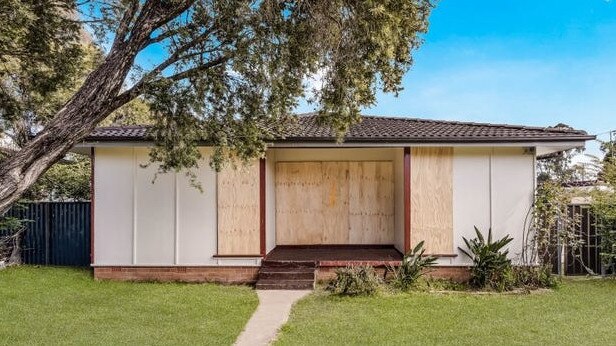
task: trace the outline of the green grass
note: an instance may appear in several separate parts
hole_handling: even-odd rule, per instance
[[[567,280],[556,291],[522,295],[499,295],[443,294],[415,292],[404,294],[383,294],[373,297],[336,297],[320,292],[315,293],[300,302],[294,307],[290,320],[283,328],[276,345],[329,345],[370,344],[467,345],[537,345],[544,344],[573,345],[588,345],[613,344],[616,340],[616,280]]]
[[[80,269],[21,267],[0,270],[0,345],[29,344],[103,344],[107,345],[124,344],[204,344],[231,345],[257,306],[258,299],[254,291],[247,287],[220,286],[211,284],[136,283],[94,281],[89,271]]]

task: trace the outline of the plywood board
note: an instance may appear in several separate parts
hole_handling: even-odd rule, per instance
[[[349,162],[322,162],[323,183],[321,192],[322,198],[322,217],[323,221],[322,236],[322,244],[349,244]]]
[[[453,252],[453,149],[449,147],[423,147],[421,148],[412,148],[411,155],[411,247],[423,240],[428,253],[435,254],[449,254]],[[470,204],[473,197],[469,196]]]
[[[296,162],[294,163],[277,163],[276,168],[276,237],[278,245],[309,244],[322,244],[323,221],[322,208],[322,192],[323,178],[321,162]]]
[[[230,167],[223,169],[217,176],[218,213],[218,255],[251,255],[258,254],[260,250],[259,205],[259,163],[257,161],[249,165],[235,168]]]
[[[349,239],[351,244],[394,244],[394,215],[393,162],[350,162],[350,192],[349,207],[350,229]]]
[[[354,162],[331,161],[327,162],[278,162],[276,166],[276,221],[277,245],[333,244],[392,244],[394,236],[394,190],[393,163],[388,161],[374,161]]]

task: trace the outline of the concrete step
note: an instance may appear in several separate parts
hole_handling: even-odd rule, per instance
[[[256,283],[256,289],[277,290],[310,290],[314,289],[314,280],[260,280]]]
[[[263,279],[264,280],[315,280],[315,274],[314,270],[310,271],[304,271],[306,270],[298,271],[271,271],[262,269],[259,274],[259,280]]]

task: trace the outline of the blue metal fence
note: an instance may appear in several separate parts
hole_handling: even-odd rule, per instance
[[[24,263],[29,264],[66,266],[88,266],[90,262],[90,202],[37,202],[35,203],[22,203],[11,208],[5,215],[25,220],[26,229],[21,243],[22,247],[22,258]]]

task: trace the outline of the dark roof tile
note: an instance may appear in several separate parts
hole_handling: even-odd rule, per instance
[[[544,128],[512,125],[449,121],[434,120],[414,118],[405,118],[374,116],[363,116],[363,121],[351,127],[345,138],[345,142],[441,142],[445,143],[466,142],[503,142],[548,141],[576,141],[589,140],[595,138],[583,131],[560,127],[555,128],[549,127]],[[314,114],[298,115],[298,123],[289,128],[284,138],[279,138],[275,142],[328,142],[335,141],[335,133],[329,128],[318,125]],[[85,140],[89,142],[98,141],[134,141],[147,140],[147,126],[124,126],[122,127],[101,127],[94,130]]]

